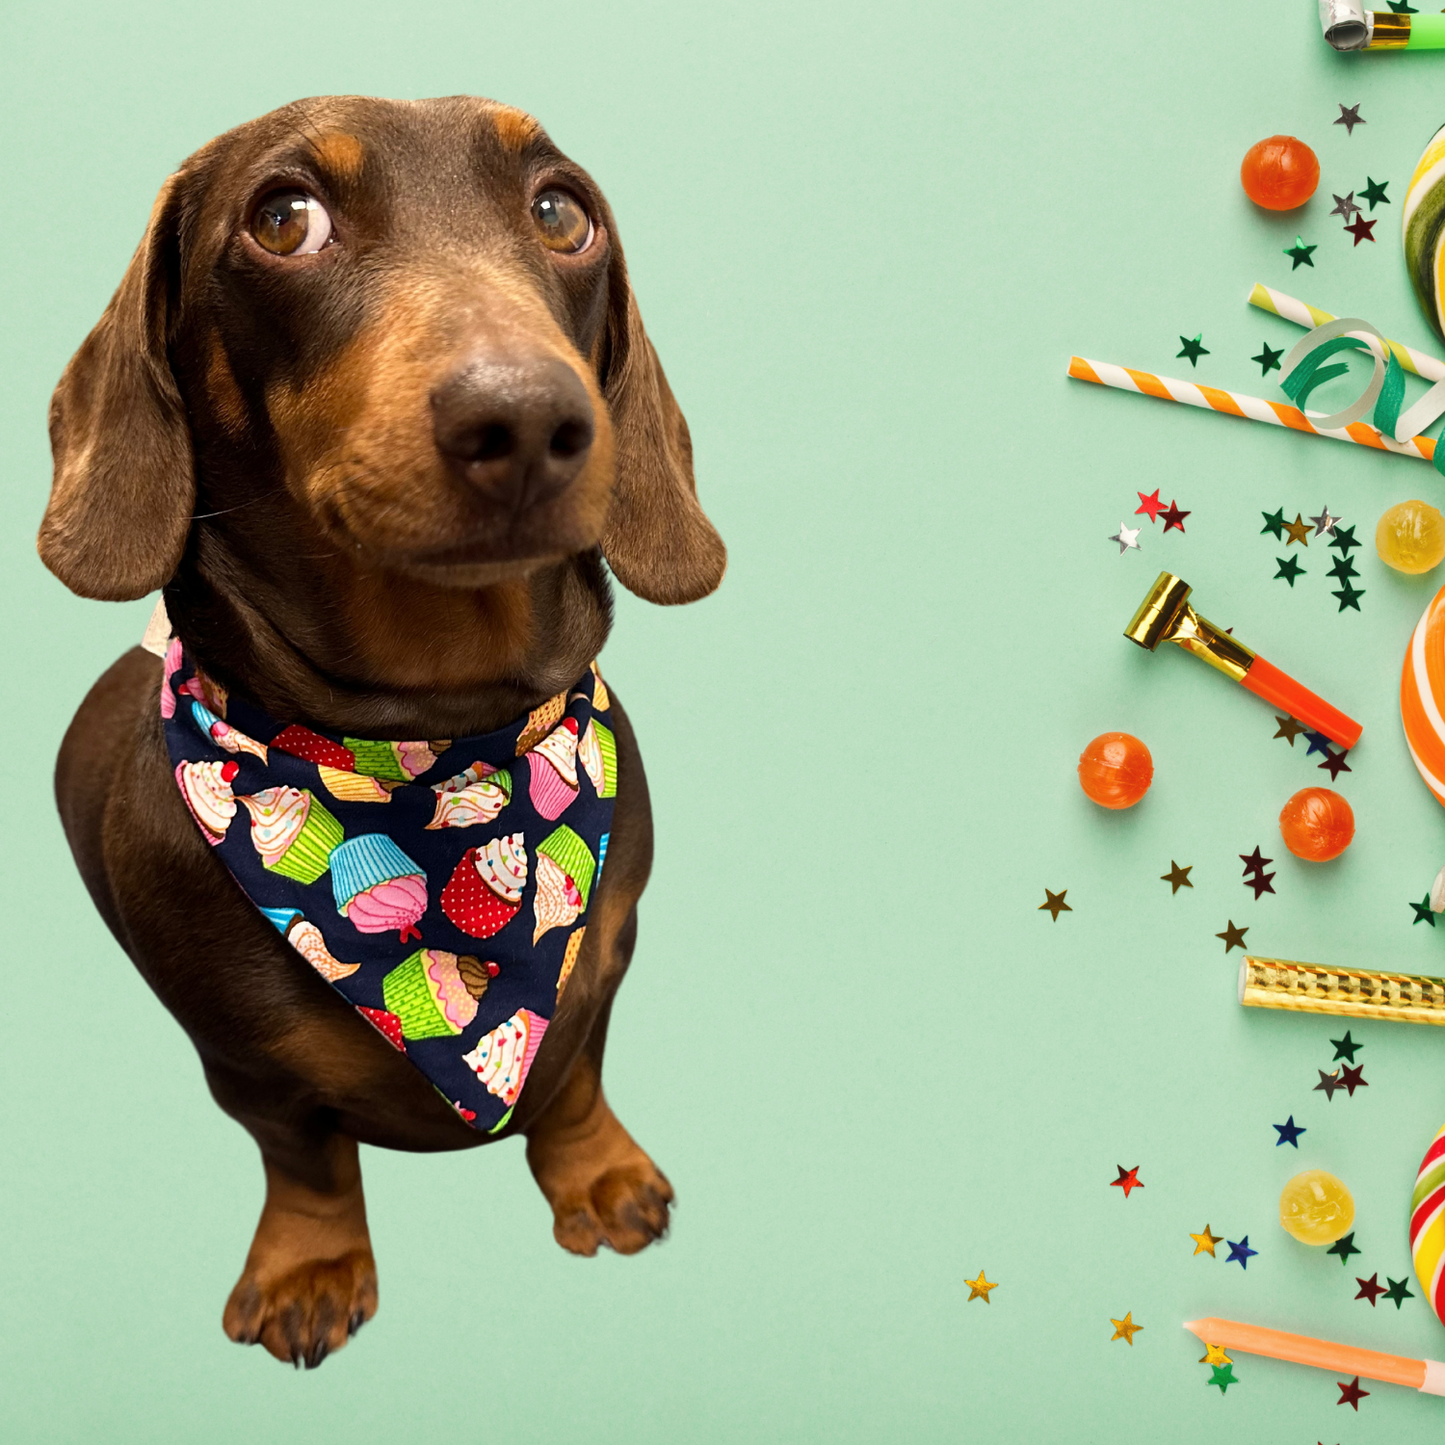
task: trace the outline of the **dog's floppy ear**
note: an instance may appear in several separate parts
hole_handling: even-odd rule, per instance
[[[633,594],[657,604],[691,603],[715,591],[726,568],[726,548],[697,501],[688,427],[646,334],[619,248],[611,262],[606,362],[603,389],[614,428],[616,483],[603,535],[603,551],[615,575]]]
[[[39,533],[38,550],[45,565],[76,594],[105,601],[141,598],[170,579],[183,553],[194,503],[193,453],[185,409],[167,358],[168,311],[179,268],[178,221],[180,178],[172,175],[157,196],[146,233],[108,307],[64,371],[50,404],[50,434],[54,463],[52,491]]]

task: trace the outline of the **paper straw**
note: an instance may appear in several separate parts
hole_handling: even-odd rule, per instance
[[[1074,356],[1067,371],[1071,377],[1115,388],[1266,423],[1304,433],[1339,440],[1433,462],[1436,442],[1427,436],[1416,436],[1401,444],[1360,420],[1340,429],[1322,429],[1314,425],[1309,416],[1320,417],[1322,412],[1306,413],[1293,406]]]
[[[1309,329],[1337,319],[1334,315],[1257,282],[1248,299],[1250,304]],[[1433,382],[1445,380],[1445,362],[1385,337],[1385,343],[1403,368]],[[1373,345],[1377,339],[1366,333],[1350,333]]]
[[[1378,1018],[1445,1026],[1445,979],[1365,970],[1332,968],[1321,965],[1246,955],[1241,963],[1238,984],[1239,1001],[1244,1005],[1358,1018]]]
[[[1313,1366],[1341,1374],[1408,1386],[1432,1394],[1445,1393],[1445,1366],[1438,1362],[1391,1355],[1224,1319],[1208,1318],[1185,1323],[1184,1328],[1195,1334],[1202,1342],[1257,1355]]]

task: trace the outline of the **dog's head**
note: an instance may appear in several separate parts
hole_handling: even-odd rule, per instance
[[[726,550],[696,500],[688,430],[639,319],[611,212],[596,185],[522,112],[470,97],[411,103],[344,97],[296,103],[222,135],[188,159],[160,190],[146,234],[112,302],[66,369],[51,404],[54,486],[38,539],[43,562],[76,593],[107,600],[138,598],[172,578],[198,516],[236,507],[249,515],[243,538],[278,526],[347,564],[449,588],[481,588],[600,545],[621,583],[652,602],[686,602],[710,593],[722,578]]]

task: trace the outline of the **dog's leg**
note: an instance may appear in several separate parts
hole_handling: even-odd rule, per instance
[[[591,1257],[603,1243],[621,1254],[634,1254],[665,1234],[674,1193],[668,1181],[622,1125],[606,1102],[601,1085],[601,1065],[611,1001],[600,1010],[586,1043],[550,1104],[528,1129],[527,1158],[538,1185],[554,1211],[554,1236],[562,1248]]]
[[[229,1338],[240,1343],[261,1343],[276,1359],[312,1368],[344,1344],[377,1309],[376,1269],[369,1238],[356,1140],[334,1132],[317,1135],[243,1119],[261,1146],[267,1187],[264,1207],[243,1271],[225,1307],[222,1324]]]

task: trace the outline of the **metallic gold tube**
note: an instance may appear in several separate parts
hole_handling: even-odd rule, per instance
[[[1161,572],[1125,630],[1125,636],[1147,650],[1154,651],[1161,642],[1173,642],[1220,670],[1236,682],[1241,682],[1257,656],[1253,651],[1199,615],[1187,600],[1192,588],[1180,578],[1167,572]]]
[[[1445,979],[1374,971],[1330,968],[1316,964],[1246,956],[1240,965],[1239,998],[1243,1005],[1362,1018],[1379,1018],[1445,1026]]]
[[[1396,14],[1377,11],[1370,13],[1371,30],[1366,49],[1407,48],[1411,38],[1411,16],[1407,13]]]

